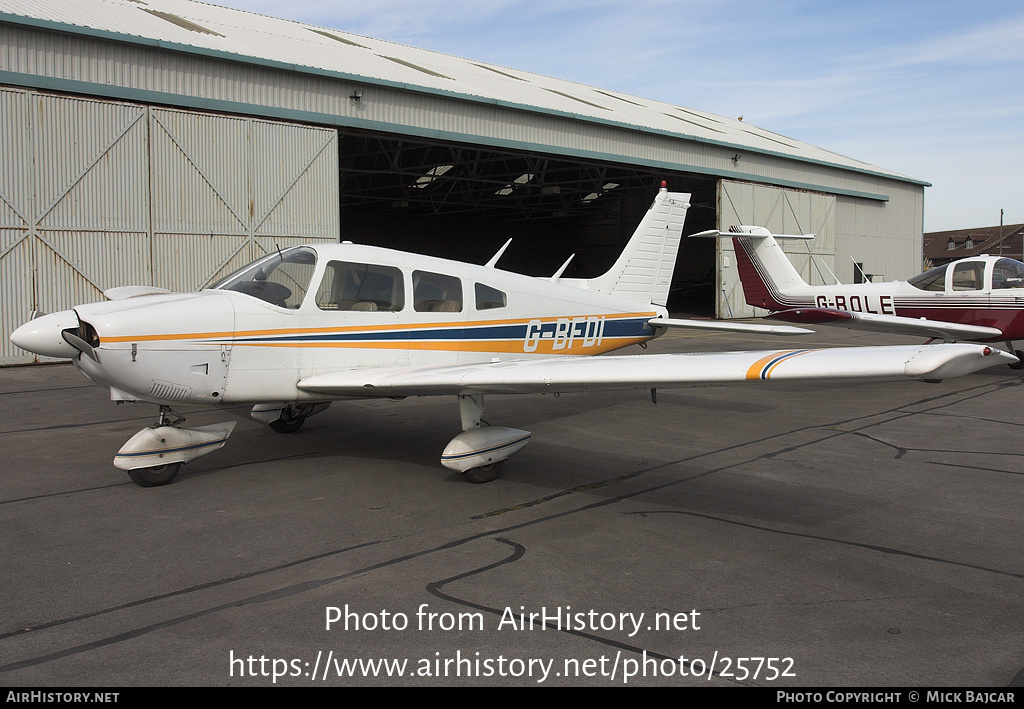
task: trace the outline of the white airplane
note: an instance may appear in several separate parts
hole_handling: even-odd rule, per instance
[[[223,446],[235,422],[186,429],[171,407],[183,403],[213,405],[255,404],[251,415],[279,432],[292,432],[333,400],[438,395],[457,397],[463,429],[442,452],[441,464],[475,482],[494,480],[505,460],[529,443],[529,431],[487,425],[482,420],[484,394],[553,393],[614,389],[650,389],[706,384],[791,379],[913,378],[936,379],[969,373],[1014,358],[1002,352],[971,344],[815,350],[810,349],[648,356],[595,356],[652,339],[671,327],[697,326],[787,334],[807,331],[789,326],[764,326],[669,319],[665,306],[689,197],[663,188],[617,261],[605,275],[589,280],[560,278],[568,262],[550,278],[532,278],[495,268],[508,242],[484,267],[349,243],[295,247],[271,253],[200,293],[179,294],[139,285],[106,291],[109,300],[39,317],[16,329],[10,340],[23,349],[48,357],[69,358],[86,377],[109,389],[112,400],[159,404],[159,422],[130,438],[113,461],[143,487],[170,483],[182,464]]]
[[[769,318],[802,324],[837,324],[857,329],[923,336],[944,341],[1007,342],[1013,351],[1013,340],[1024,339],[1024,263],[1010,258],[984,255],[960,260],[929,270],[906,281],[849,285],[811,286],[802,279],[790,262],[776,239],[813,239],[814,235],[773,235],[763,227],[739,226],[728,232],[714,230],[698,233],[692,237],[732,238],[747,304],[772,311]],[[1017,350],[1015,356],[1024,359],[1024,352]]]

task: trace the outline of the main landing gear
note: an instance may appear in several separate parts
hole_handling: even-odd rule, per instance
[[[285,434],[297,432],[302,426],[306,420],[306,416],[292,412],[291,411],[290,413],[284,414],[276,420],[269,423],[270,428],[275,432]]]
[[[1024,369],[1024,350],[1019,350],[1014,348],[1014,343],[1011,341],[1007,341],[1008,350],[1017,357],[1019,361],[1017,363],[1008,365],[1011,369],[1018,370]]]
[[[529,442],[531,434],[522,430],[502,427],[482,426],[483,395],[459,395],[459,402],[463,432],[450,441],[442,454],[441,461],[443,466],[462,473],[465,480],[476,484],[490,482],[498,477],[506,459],[523,448]]]
[[[143,487],[155,487],[169,484],[177,475],[182,465],[222,447],[237,423],[233,421],[188,429],[179,426],[185,419],[166,406],[161,406],[159,419],[157,423],[138,432],[120,449],[114,459],[114,466],[126,471],[134,482]]]
[[[284,434],[295,433],[301,428],[307,418],[323,411],[329,407],[331,402],[314,402],[302,404],[262,404],[254,406],[250,415],[254,419],[268,424],[273,431]]]
[[[129,476],[134,482],[143,487],[155,487],[170,484],[181,469],[182,463],[179,462],[144,468],[135,469],[127,471]]]
[[[501,460],[490,464],[470,469],[462,472],[464,479],[471,483],[478,484],[490,482],[498,478],[503,467],[505,461]]]

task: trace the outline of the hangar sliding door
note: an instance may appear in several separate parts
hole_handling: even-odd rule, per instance
[[[34,358],[10,344],[8,335],[36,309],[51,312],[83,302],[102,300],[102,289],[117,283],[151,283],[151,270],[148,256],[147,141],[146,107],[5,90],[0,93],[0,151],[4,155],[0,191],[0,220],[3,243],[0,264],[4,286],[0,364],[30,362]]]
[[[774,187],[768,185],[720,180],[718,191],[718,229],[724,231],[735,225],[764,226],[774,233],[791,234],[814,233],[815,240],[784,240],[780,242],[795,268],[805,281],[812,284],[834,283],[831,273],[835,271],[835,252],[834,229],[836,197],[832,195]],[[746,318],[764,315],[766,311],[746,305],[740,281],[731,239],[719,239],[716,317],[725,319]]]
[[[203,288],[245,264],[276,249],[311,241],[338,241],[339,235],[337,132],[252,119],[154,108],[151,112],[154,285],[177,291]]]
[[[196,290],[265,253],[305,241],[338,241],[339,235],[337,132],[328,129],[0,88],[0,241],[0,364],[30,363],[34,357],[11,345],[7,336],[36,309],[50,312],[101,299],[103,290],[124,284],[154,285],[175,290]]]
[[[33,307],[32,254],[32,236],[33,186],[25,177],[31,174],[32,164],[31,124],[26,92],[0,91],[0,164],[0,321],[3,325],[0,346],[0,365],[32,360],[30,356],[10,344],[8,338],[13,326],[27,319]]]

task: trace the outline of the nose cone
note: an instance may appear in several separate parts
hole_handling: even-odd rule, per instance
[[[67,343],[62,336],[62,330],[79,328],[79,321],[76,314],[72,309],[46,315],[32,320],[15,330],[10,337],[11,342],[20,348],[39,355],[58,358],[74,358],[80,351]]]

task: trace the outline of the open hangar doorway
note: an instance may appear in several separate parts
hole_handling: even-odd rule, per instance
[[[509,237],[514,240],[499,262],[502,269],[537,276],[551,276],[571,254],[575,255],[564,276],[586,278],[604,273],[613,263],[645,213],[664,179],[670,190],[691,193],[691,207],[688,211],[668,305],[670,312],[713,317],[715,304],[716,257],[714,240],[686,240],[687,235],[716,227],[716,178],[704,175],[596,160],[375,133],[340,130],[339,135],[339,181],[342,239],[474,263],[486,263]]]

